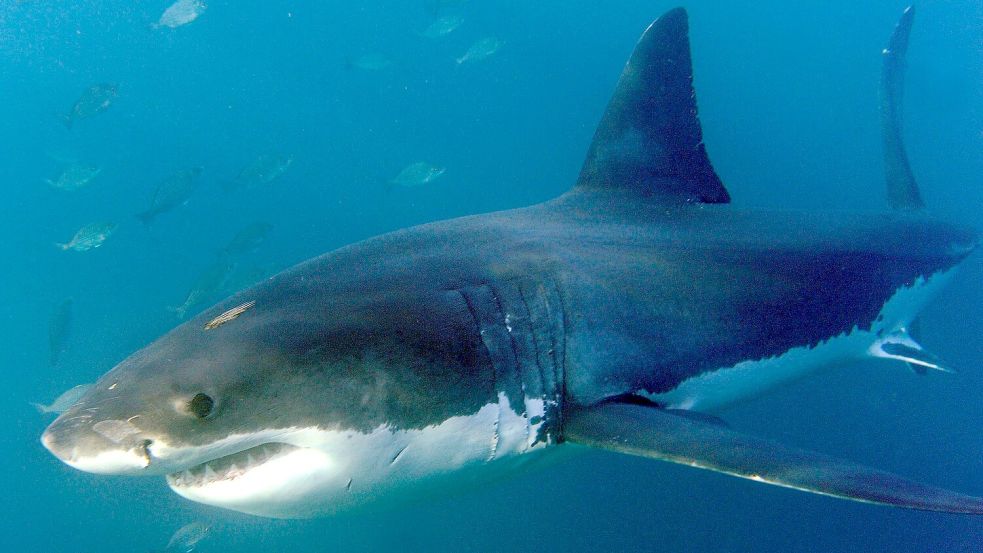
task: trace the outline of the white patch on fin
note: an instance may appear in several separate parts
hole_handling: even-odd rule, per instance
[[[869,355],[873,357],[900,361],[906,363],[918,372],[925,372],[925,368],[953,374],[954,370],[946,366],[935,356],[927,351],[911,337],[906,328],[901,328],[876,342],[869,347]]]

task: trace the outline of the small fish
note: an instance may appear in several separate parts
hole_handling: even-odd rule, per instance
[[[60,395],[49,405],[44,405],[40,403],[30,403],[42,414],[47,414],[49,413],[60,414],[66,411],[74,405],[92,388],[93,384],[82,384],[73,387]]]
[[[169,552],[175,552],[188,553],[194,550],[197,544],[205,538],[211,527],[201,522],[195,521],[183,526],[173,533],[164,551]]]
[[[483,60],[496,53],[502,47],[504,43],[496,37],[487,37],[474,42],[464,55],[456,60],[458,64],[470,63]]]
[[[235,263],[225,258],[221,258],[207,267],[195,282],[182,305],[168,309],[176,313],[178,317],[183,319],[191,309],[223,289],[235,267]]]
[[[239,230],[226,246],[219,253],[222,255],[233,257],[248,253],[256,249],[266,238],[273,226],[265,222],[255,222]]]
[[[368,53],[347,61],[347,67],[367,71],[379,71],[390,67],[393,63],[391,59],[384,55],[379,53]]]
[[[421,161],[409,165],[405,168],[394,178],[390,182],[390,184],[407,187],[413,187],[427,184],[433,181],[444,173],[446,168],[438,166],[432,165],[426,162]]]
[[[74,191],[86,186],[101,172],[101,168],[86,165],[79,163],[71,163],[64,167],[55,179],[45,179],[45,182],[51,187],[67,191]]]
[[[294,160],[292,155],[262,154],[241,170],[235,178],[226,184],[225,189],[229,191],[241,188],[248,188],[272,183],[284,174],[292,164]]]
[[[237,318],[248,310],[256,305],[256,301],[252,300],[232,308],[226,311],[214,318],[204,325],[204,330],[212,330]]]
[[[202,172],[202,167],[195,167],[190,169],[181,170],[169,176],[159,183],[155,191],[150,207],[136,216],[144,223],[149,225],[157,216],[187,203],[197,186],[197,178]]]
[[[464,17],[457,15],[446,15],[434,21],[423,31],[419,34],[424,37],[431,39],[437,39],[445,36],[455,31],[464,21]]]
[[[118,226],[117,224],[109,222],[103,222],[99,223],[92,223],[84,226],[76,232],[70,242],[66,243],[56,243],[56,245],[63,250],[68,250],[70,249],[81,252],[87,251],[99,247],[114,233]]]
[[[86,89],[75,103],[68,114],[62,117],[63,122],[67,128],[71,129],[75,121],[93,116],[102,112],[109,108],[118,93],[116,84],[101,83],[93,85]]]
[[[49,350],[50,354],[49,361],[52,366],[57,365],[60,356],[66,348],[67,341],[70,335],[72,319],[73,319],[73,300],[69,298],[62,301],[55,310],[50,318],[48,331],[49,335]]]
[[[159,19],[152,27],[157,28],[161,27],[176,28],[190,23],[194,21],[203,14],[207,7],[203,1],[199,0],[178,0],[163,12]]]

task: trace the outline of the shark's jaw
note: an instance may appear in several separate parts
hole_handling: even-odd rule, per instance
[[[274,517],[288,518],[315,514],[302,507],[305,503],[309,505],[310,496],[337,479],[336,463],[331,456],[318,449],[297,446],[281,442],[271,442],[249,448],[234,454],[217,458],[165,476],[168,485],[176,493],[192,501],[249,513]]]
[[[503,393],[496,402],[488,403],[470,415],[454,416],[426,428],[400,429],[385,424],[369,431],[307,427],[267,429],[235,434],[210,444],[191,446],[172,445],[159,437],[147,449],[147,464],[120,472],[116,458],[104,451],[92,456],[63,460],[78,469],[104,474],[163,474],[170,488],[183,498],[208,505],[271,518],[302,518],[368,509],[388,508],[443,493],[470,484],[495,479],[536,458],[549,442],[538,440],[543,417],[535,403],[527,402],[517,413]]]

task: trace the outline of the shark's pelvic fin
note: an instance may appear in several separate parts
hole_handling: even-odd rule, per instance
[[[607,403],[570,412],[564,420],[565,439],[570,442],[712,470],[757,481],[810,492],[864,502],[933,511],[975,514],[983,514],[983,498],[974,497],[915,482],[896,475],[815,453],[788,447],[772,441],[743,435],[723,427],[673,415],[657,408],[619,403]]]
[[[911,169],[903,141],[903,120],[902,116],[905,67],[905,58],[914,16],[914,7],[908,7],[902,15],[886,47],[882,52],[883,62],[881,84],[881,100],[880,104],[882,132],[884,147],[886,181],[889,205],[894,209],[916,210],[921,209],[924,205]]]
[[[579,188],[631,190],[643,195],[657,197],[668,203],[729,203],[729,195],[710,163],[703,141],[697,112],[688,35],[688,21],[685,9],[677,8],[667,13],[651,24],[639,41],[621,76],[611,100],[595,134],[577,184]]]
[[[905,363],[917,374],[926,374],[928,369],[949,373],[956,373],[954,369],[950,368],[937,357],[924,349],[912,336],[907,328],[902,328],[885,336],[873,344],[868,351],[872,357],[901,361]]]

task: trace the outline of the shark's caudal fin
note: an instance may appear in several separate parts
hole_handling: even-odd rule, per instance
[[[924,207],[917,185],[910,167],[903,140],[902,108],[905,67],[905,57],[914,16],[914,7],[908,7],[902,15],[886,47],[882,53],[883,59],[880,108],[888,199],[889,206],[895,209],[917,210]]]
[[[617,189],[630,190],[645,196],[654,196],[667,203],[729,203],[730,197],[710,163],[702,138],[695,97],[688,34],[688,21],[685,9],[677,8],[657,19],[643,34],[625,68],[612,98],[594,136],[577,184],[580,189]]]
[[[983,498],[970,496],[915,482],[890,473],[869,468],[820,454],[788,447],[772,441],[743,435],[721,426],[671,414],[655,407],[618,403],[608,403],[567,413],[564,422],[565,439],[569,442],[703,468],[752,480],[805,491],[863,502],[932,511],[973,514],[983,514]]]

